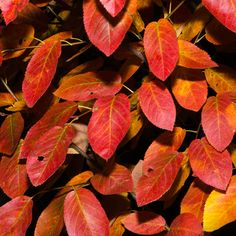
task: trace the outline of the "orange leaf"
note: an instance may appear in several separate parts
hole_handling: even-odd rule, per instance
[[[15,100],[13,96],[9,93],[0,93],[0,107],[11,105],[15,102]]]

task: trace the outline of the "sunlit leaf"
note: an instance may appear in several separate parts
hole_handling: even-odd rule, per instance
[[[174,69],[178,60],[179,55],[178,50],[178,45],[176,33],[173,27],[167,19],[161,19],[157,22],[152,22],[147,25],[145,30],[144,37],[144,43],[145,55],[146,55],[149,67],[155,76],[163,81],[167,79],[167,78],[171,73]]]
[[[189,152],[190,162],[194,175],[201,179],[205,183],[219,189],[224,190],[226,189],[230,180],[232,173],[232,163],[229,152],[226,150],[223,152],[219,152],[215,149],[207,142],[206,137],[201,139],[196,139],[190,144],[188,154]]]
[[[126,215],[122,215],[118,217],[117,217],[110,227],[110,232],[109,230],[110,235],[115,236],[122,236],[124,234],[125,230],[124,226],[123,226],[121,221],[123,220]]]
[[[67,231],[70,236],[76,236],[80,235],[87,236],[109,236],[109,222],[105,213],[101,205],[92,192],[86,189],[80,188],[82,189],[75,190],[67,194],[64,204],[64,219]]]
[[[126,0],[100,0],[100,1],[109,14],[113,17],[114,17],[119,13],[120,13],[123,7],[125,6]]]
[[[126,134],[129,128],[130,124],[130,104],[127,96],[123,94],[118,94],[117,96],[111,97],[101,98],[97,100],[93,107],[93,113],[88,125],[88,134],[89,142],[95,152],[99,155],[106,160],[112,157],[117,147],[122,140]]]
[[[0,93],[0,107],[11,105],[15,102],[15,100],[13,96],[9,93]]]

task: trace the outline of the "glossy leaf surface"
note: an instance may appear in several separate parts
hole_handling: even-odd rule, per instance
[[[115,17],[119,12],[120,14],[120,12],[125,5],[126,1],[127,0],[100,0],[100,1],[109,14],[113,17]]]

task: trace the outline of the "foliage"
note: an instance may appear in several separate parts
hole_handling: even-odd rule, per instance
[[[38,236],[77,235],[89,236],[154,235],[167,235],[194,236],[212,233],[212,235],[230,235],[229,223],[236,221],[236,180],[235,176],[236,148],[234,137],[236,126],[236,76],[235,55],[236,31],[236,0],[82,0],[0,0],[1,17],[0,56],[0,113],[1,117],[0,140],[0,197],[0,235],[34,235]]]

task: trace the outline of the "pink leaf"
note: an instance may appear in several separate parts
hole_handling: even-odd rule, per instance
[[[113,17],[115,17],[119,12],[120,14],[120,12],[125,5],[126,0],[100,0],[100,1],[109,14]]]

